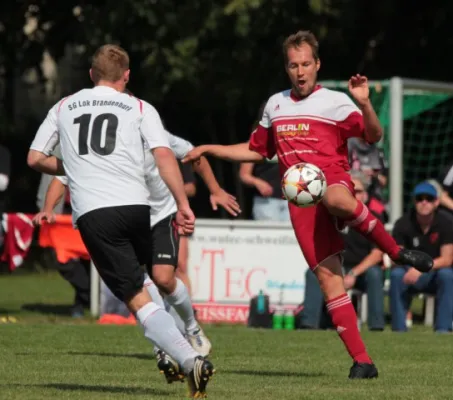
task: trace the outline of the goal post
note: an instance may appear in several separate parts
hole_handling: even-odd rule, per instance
[[[438,179],[442,169],[449,163],[453,161],[453,83],[430,81],[395,77],[380,81],[369,81],[371,100],[375,108],[384,130],[384,140],[378,145],[382,147],[389,166],[388,198],[390,209],[390,219],[392,223],[397,220],[410,205],[412,188],[419,182],[426,179]],[[348,81],[322,81],[324,87],[347,92]]]

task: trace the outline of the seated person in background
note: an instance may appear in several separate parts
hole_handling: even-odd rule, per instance
[[[289,222],[290,218],[289,212],[288,203],[283,197],[281,186],[281,178],[278,164],[277,155],[274,158],[266,163],[257,164],[247,162],[241,163],[239,174],[240,179],[243,184],[254,189],[252,212],[253,220]],[[254,129],[258,126],[258,122],[262,119],[266,103],[262,103],[259,110],[258,119],[255,123]]]
[[[348,153],[352,171],[360,171],[366,174],[369,199],[368,200],[368,208],[378,214],[382,215],[383,222],[388,222],[388,217],[385,208],[383,193],[383,189],[387,186],[387,182],[388,170],[383,153],[375,144],[370,144],[361,138],[352,138],[348,140]]]
[[[415,249],[425,252],[434,258],[434,268],[428,273],[421,273],[410,266],[394,265],[391,271],[390,305],[392,320],[392,331],[406,331],[406,313],[410,304],[411,296],[416,293],[425,293],[436,294],[436,305],[435,332],[447,332],[452,330],[453,308],[453,218],[444,211],[438,210],[439,202],[438,195],[435,187],[427,182],[422,182],[416,186],[413,193],[415,205],[415,209],[397,220],[394,226],[393,235],[398,244],[408,249]]]
[[[278,221],[285,222],[290,221],[288,203],[282,196],[281,181],[278,164],[275,162],[270,162],[261,164],[247,163],[242,163],[240,167],[239,174],[242,183],[255,189],[253,200],[252,215],[254,220]]]
[[[343,255],[343,263],[345,274],[344,283],[347,290],[355,288],[368,294],[368,326],[370,330],[382,331],[385,325],[384,308],[383,271],[381,266],[383,255],[382,251],[377,248],[367,239],[355,231],[347,227],[344,231],[345,249]],[[304,308],[302,313],[301,324],[303,328],[318,328],[321,320],[323,307],[323,299],[319,284],[314,274],[308,269],[306,276],[306,286]],[[351,174],[354,185],[356,199],[366,204],[368,199],[367,188],[368,178],[360,171],[352,171]]]

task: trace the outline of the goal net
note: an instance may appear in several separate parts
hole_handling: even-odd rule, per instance
[[[382,81],[370,81],[370,97],[384,130],[384,139],[379,143],[389,164],[389,184],[387,192],[390,208],[391,220],[394,221],[411,206],[411,191],[416,184],[423,180],[430,179],[438,179],[442,171],[449,163],[453,162],[453,84],[398,78]],[[326,81],[321,83],[324,87],[347,92],[347,81]]]

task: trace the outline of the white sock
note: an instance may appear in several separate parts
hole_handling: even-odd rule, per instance
[[[152,299],[152,301],[169,313],[175,320],[176,325],[180,331],[184,335],[185,333],[185,327],[184,323],[179,315],[169,303],[162,296],[159,290],[152,280],[148,276],[144,282],[144,286],[145,286]]]
[[[190,372],[193,368],[195,358],[199,355],[190,345],[178,330],[172,317],[163,309],[151,301],[137,311],[136,316],[144,330],[145,337],[149,339],[155,346],[161,349],[181,365],[186,373]]]
[[[164,303],[164,300],[161,295],[158,289],[154,283],[150,278],[146,278],[144,282],[144,285],[146,288],[151,297],[153,302],[157,304],[160,308],[166,309],[166,307]]]
[[[184,322],[186,331],[190,332],[198,329],[198,324],[195,318],[193,307],[189,294],[188,290],[184,284],[180,279],[176,278],[176,287],[172,294],[166,296],[165,299],[176,311]]]
[[[184,321],[181,318],[174,308],[168,305],[168,308],[166,308],[167,312],[172,316],[179,331],[184,335],[186,334],[186,330]],[[168,304],[168,302],[164,300],[165,303]]]
[[[151,297],[153,302],[157,304],[161,308],[166,310],[166,305],[165,307],[164,301],[158,289],[153,282],[147,275],[144,282],[144,285]],[[153,351],[154,355],[157,356],[157,355],[160,350],[157,346],[154,346]]]

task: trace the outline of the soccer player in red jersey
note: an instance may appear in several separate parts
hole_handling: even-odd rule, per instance
[[[196,148],[186,156],[185,162],[197,160],[202,154],[209,154],[227,160],[245,162],[260,162],[277,154],[281,175],[292,165],[302,162],[312,163],[321,168],[326,176],[328,187],[322,203],[314,207],[301,208],[289,203],[292,225],[306,261],[319,280],[333,322],[353,361],[349,378],[377,378],[378,372],[367,352],[358,330],[354,308],[344,288],[340,253],[343,249],[343,242],[338,230],[348,225],[374,242],[398,264],[410,265],[423,272],[429,271],[432,267],[432,259],[424,253],[402,249],[386,231],[381,222],[370,213],[365,205],[355,199],[347,155],[347,138],[362,137],[371,144],[382,138],[382,129],[369,97],[369,89],[366,76],[356,75],[349,80],[349,92],[356,104],[345,94],[323,88],[317,84],[317,74],[321,64],[318,53],[318,41],[310,31],[299,31],[286,39],[283,45],[285,67],[293,88],[271,96],[267,103],[259,125],[252,134],[249,142],[227,146],[215,145],[204,145]]]

